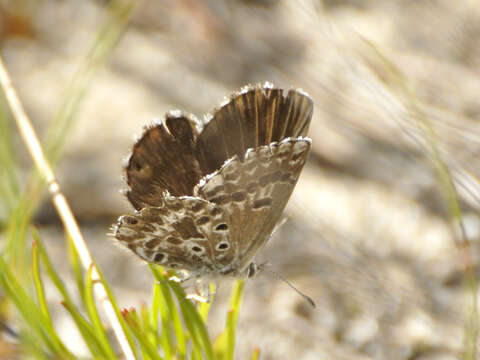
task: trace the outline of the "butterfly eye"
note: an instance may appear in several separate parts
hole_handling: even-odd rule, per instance
[[[259,269],[256,263],[251,263],[247,269],[247,278],[254,278],[257,274]]]
[[[216,250],[221,251],[227,250],[229,247],[229,246],[228,242],[220,242],[218,245],[217,243]]]

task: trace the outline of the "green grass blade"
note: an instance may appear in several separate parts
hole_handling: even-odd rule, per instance
[[[234,356],[236,329],[240,309],[242,301],[245,281],[243,280],[237,280],[233,288],[230,302],[230,306],[231,310],[228,312],[226,326],[226,346],[227,344],[226,353],[226,360],[233,360]]]
[[[32,334],[48,348],[51,353],[62,358],[69,359],[73,357],[66,349],[59,339],[50,323],[42,311],[33,301],[17,280],[2,257],[0,257],[0,285],[4,290],[8,297],[14,304],[22,316]]]
[[[38,233],[35,228],[32,228],[32,235],[36,243],[36,247],[46,272],[49,277],[63,298],[62,304],[70,314],[84,340],[92,355],[97,357],[102,354],[101,347],[96,338],[96,336],[91,325],[82,317],[73,302],[63,282],[58,275],[54,268]],[[107,356],[103,353],[103,357]]]
[[[84,273],[78,253],[74,244],[71,238],[69,237],[67,242],[68,250],[68,255],[71,267],[79,293],[82,299],[85,297],[85,288]]]
[[[173,325],[172,318],[168,309],[168,306],[164,297],[162,291],[158,282],[155,282],[153,288],[153,296],[150,314],[152,315],[150,321],[154,324],[151,328],[155,328],[156,333],[158,334],[158,323],[160,318],[161,324],[161,333],[159,337],[159,341],[164,353],[164,357],[168,360],[173,358],[174,353],[174,347],[172,340],[173,335],[171,329]]]
[[[238,317],[243,297],[243,293],[245,282],[244,280],[237,280],[232,291],[230,302],[230,306],[234,311],[236,316],[235,319],[235,326],[238,319]]]
[[[61,295],[64,301],[69,304],[73,305],[72,300],[67,290],[65,285],[53,267],[52,263],[45,248],[37,230],[35,228],[31,228],[31,232],[35,243],[36,249],[38,252],[46,272],[49,277]]]
[[[3,169],[0,173],[0,198],[4,200],[0,204],[4,205],[4,211],[7,215],[7,219],[12,212],[18,200],[20,193],[18,182],[16,157],[12,142],[13,137],[11,125],[8,118],[7,107],[2,96],[0,98],[0,169]]]
[[[224,351],[225,357],[223,357],[227,360],[233,360],[234,356],[235,342],[235,314],[233,309],[229,309],[227,313],[226,326],[225,349],[225,353]]]
[[[62,302],[62,304],[71,316],[85,343],[89,349],[93,357],[97,359],[105,359],[106,355],[103,351],[103,349],[101,345],[98,341],[95,333],[92,327],[73,305]]]
[[[145,328],[144,328],[136,310],[132,309],[133,310],[125,311],[123,312],[124,318],[126,322],[135,336],[139,343],[142,351],[148,358],[156,360],[162,360],[162,358],[159,354],[156,346],[149,341],[148,331],[145,331]]]
[[[33,250],[32,253],[33,256],[32,267],[33,282],[36,290],[38,303],[39,303],[40,309],[45,316],[48,320],[51,325],[51,318],[46,299],[45,294],[43,283],[40,274],[39,254],[38,247],[35,240],[32,245]]]
[[[85,293],[84,304],[96,335],[102,348],[106,355],[110,359],[115,359],[117,358],[113,350],[109,341],[103,325],[100,318],[96,305],[93,293],[92,268],[92,265],[88,270],[85,285]]]
[[[230,360],[234,358],[234,354],[236,333],[236,329],[238,318],[243,296],[244,284],[244,280],[237,280],[232,290],[230,301],[230,309],[227,314],[225,330],[218,337],[215,342],[215,349],[217,356],[217,358]]]
[[[256,349],[254,349],[253,353],[250,359],[251,360],[258,360],[260,355],[260,351],[257,347]]]
[[[167,278],[163,275],[161,267],[149,263],[149,267],[153,274],[161,291],[162,297],[166,306],[165,312],[168,312],[161,318],[171,319],[172,324],[174,329],[175,337],[176,335],[178,358],[182,360],[186,359],[187,349],[187,341],[186,337],[178,309],[175,305],[175,303],[169,287]]]
[[[160,296],[160,290],[155,282],[152,288],[152,301],[150,309],[148,313],[149,317],[144,321],[148,321],[150,331],[154,334],[157,335],[159,330],[160,308],[161,299]],[[158,339],[155,335],[155,343]]]
[[[45,323],[43,325],[45,331],[48,332],[48,336],[51,337],[56,348],[56,353],[60,354],[62,357],[69,358],[73,358],[73,356],[62,342],[55,331],[53,323],[50,312],[48,308],[42,279],[40,275],[40,258],[38,244],[35,240],[33,243],[33,249],[32,253],[33,257],[32,266],[32,270],[33,280],[37,295],[37,299],[39,304],[40,310],[44,316]]]
[[[109,300],[114,310],[118,320],[122,328],[126,338],[136,358],[137,357],[135,344],[131,333],[128,326],[125,321],[119,309],[115,298],[99,266],[95,264],[98,274],[99,278],[103,285],[107,294]]]
[[[19,335],[20,339],[20,344],[19,349],[21,349],[23,357],[27,359],[46,360],[52,360],[52,355],[45,351],[45,348],[43,347],[36,334],[35,334],[28,328],[24,328],[26,329],[22,329]],[[15,357],[12,359],[16,359]]]
[[[216,358],[218,360],[225,360],[227,348],[226,341],[227,334],[226,336],[226,331],[224,331],[215,339],[214,346]]]
[[[214,359],[214,353],[212,344],[205,324],[203,320],[192,302],[186,299],[185,293],[179,283],[169,281],[169,285],[175,294],[179,302],[184,319],[185,324],[193,341],[195,347],[202,350],[204,358],[209,359]]]
[[[30,247],[26,246],[27,232],[31,217],[29,210],[23,203],[20,203],[14,210],[7,225],[7,244],[5,248],[5,255],[8,262],[19,278],[25,278],[28,271],[30,260],[29,251]]]
[[[140,308],[140,312],[141,320],[144,331],[146,334],[148,341],[152,344],[154,348],[158,348],[158,320],[157,323],[153,326],[152,326],[150,309],[144,303]]]

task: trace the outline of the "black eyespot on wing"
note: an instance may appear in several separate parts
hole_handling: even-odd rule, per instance
[[[159,263],[161,263],[165,258],[165,254],[161,253],[157,253],[154,258],[154,262]]]
[[[223,242],[218,243],[216,247],[216,248],[218,251],[222,251],[227,250],[230,246],[228,242],[223,241]]]
[[[228,225],[224,223],[217,225],[215,229],[218,231],[223,231],[228,230]]]

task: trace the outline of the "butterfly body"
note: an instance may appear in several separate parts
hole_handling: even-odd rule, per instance
[[[253,259],[270,236],[284,209],[305,163],[312,141],[305,137],[312,114],[313,105],[311,99],[301,91],[276,89],[267,84],[263,86],[249,87],[234,95],[218,109],[206,124],[182,113],[170,113],[162,123],[149,127],[136,144],[126,167],[128,189],[127,197],[136,209],[134,214],[121,216],[114,227],[114,236],[144,260],[170,268],[187,270],[194,276],[218,276],[253,277],[258,268]]]

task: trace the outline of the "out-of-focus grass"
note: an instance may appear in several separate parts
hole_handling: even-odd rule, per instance
[[[428,115],[422,109],[422,105],[415,93],[408,79],[396,65],[382,54],[381,50],[372,43],[366,42],[365,51],[361,52],[364,62],[380,82],[384,86],[400,101],[408,112],[410,119],[420,135],[420,141],[430,165],[434,170],[437,178],[438,188],[443,196],[455,237],[454,239],[457,247],[462,253],[464,263],[465,283],[471,295],[471,302],[465,332],[465,346],[463,358],[471,360],[477,359],[478,317],[478,281],[472,263],[471,247],[464,228],[463,216],[455,184],[455,180],[449,168],[442,155],[440,143]]]
[[[9,301],[21,317],[21,351],[26,355],[36,358],[54,358],[71,359],[76,358],[62,341],[52,320],[45,296],[44,284],[47,280],[53,284],[61,298],[61,303],[69,313],[73,324],[80,334],[92,358],[110,359],[121,358],[115,343],[109,338],[107,330],[100,318],[99,310],[94,299],[91,269],[82,272],[82,281],[77,283],[76,293],[72,294],[68,291],[61,276],[54,267],[38,233],[34,228],[30,228],[33,238],[32,265],[29,272],[32,281],[24,285],[0,255],[0,285]],[[139,309],[126,309],[121,312],[126,333],[132,339],[136,356],[148,359],[233,359],[235,340],[235,329],[240,307],[243,290],[243,281],[238,281],[232,293],[231,308],[228,312],[226,326],[213,345],[206,323],[208,313],[201,310],[204,305],[196,306],[185,298],[185,294],[180,284],[168,280],[161,268],[152,265],[151,270],[155,278],[151,306],[144,306]],[[108,290],[108,295],[117,310],[116,300],[112,292]]]
[[[106,11],[105,19],[87,52],[83,61],[71,80],[59,109],[48,128],[46,137],[44,141],[44,150],[50,164],[54,166],[61,155],[62,149],[75,122],[77,113],[81,105],[85,95],[97,72],[108,59],[124,31],[132,13],[139,0],[117,0],[111,2]],[[24,225],[29,222],[44,194],[45,184],[42,178],[34,168],[27,178],[27,183],[20,196],[20,200],[15,205],[13,211],[23,215],[18,217],[10,217]],[[19,268],[23,267],[24,260],[25,238],[25,234],[20,231],[26,227],[10,223],[8,227],[11,234],[8,246],[11,250],[7,253],[15,254],[12,261],[19,262]]]
[[[0,159],[2,171],[0,177],[0,194],[4,200],[1,205],[3,216],[0,262],[0,286],[4,303],[10,305],[2,307],[1,319],[18,318],[19,327],[18,349],[25,357],[73,359],[75,355],[64,344],[52,319],[45,294],[45,282],[51,283],[60,295],[62,304],[82,338],[92,358],[105,359],[123,358],[116,343],[109,335],[109,331],[101,319],[101,310],[93,291],[92,268],[83,269],[74,243],[67,237],[71,270],[76,280],[76,289],[74,293],[68,291],[62,276],[54,267],[39,234],[32,226],[31,221],[46,186],[34,169],[28,178],[26,185],[19,182],[19,167],[11,141],[14,136],[14,126],[8,117],[6,104],[2,102],[0,112]],[[214,347],[206,326],[209,304],[202,304],[197,307],[185,298],[185,293],[178,284],[168,281],[159,268],[151,266],[155,278],[151,306],[120,311],[113,293],[98,266],[96,266],[108,297],[120,322],[122,329],[135,357],[149,359],[232,359],[236,320],[240,306],[242,286],[238,285],[234,292],[234,303],[228,317],[235,317],[228,322],[221,338],[226,337],[230,340]],[[137,2],[118,0],[110,3],[105,21],[66,93],[64,100],[57,115],[50,125],[44,148],[50,164],[55,164],[61,155],[61,149],[75,120],[75,116],[96,72],[106,60],[119,39]],[[33,247],[28,246],[29,240],[33,242]]]

